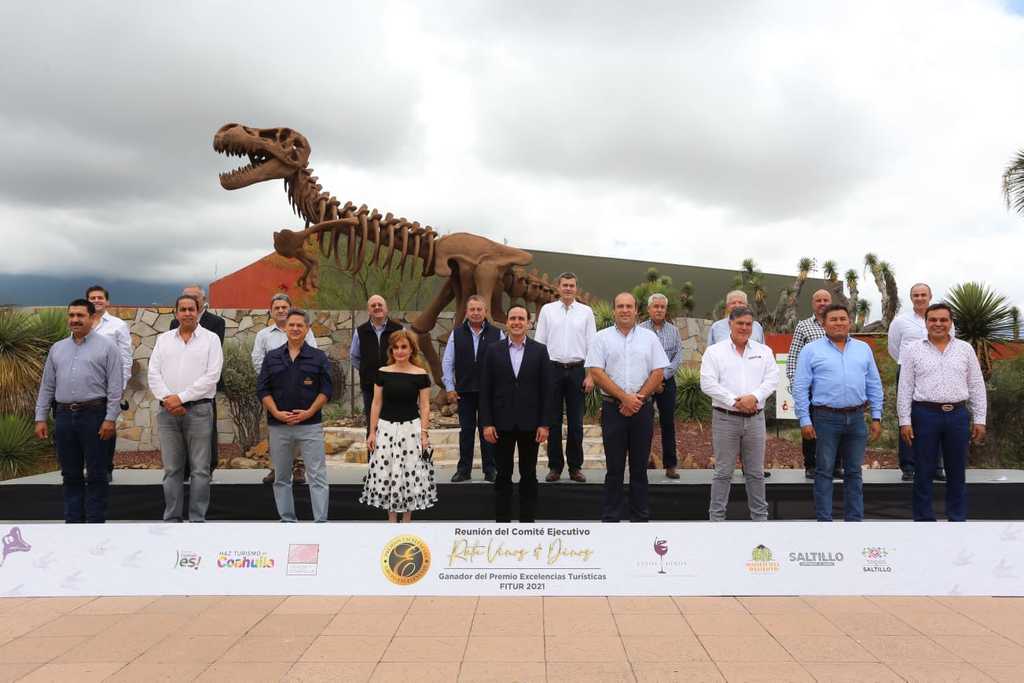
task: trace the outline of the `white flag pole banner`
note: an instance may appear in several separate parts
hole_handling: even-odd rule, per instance
[[[366,523],[304,524],[254,523],[65,525],[61,524],[3,524],[0,596],[145,595],[769,595],[1024,595],[1024,524],[1008,522],[933,523],[879,522],[821,524],[814,522],[724,523],[687,522],[642,524],[585,524]]]

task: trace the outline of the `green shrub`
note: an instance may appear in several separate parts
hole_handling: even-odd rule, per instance
[[[67,335],[66,314],[59,309],[30,313],[12,310],[0,310],[0,414],[18,414],[31,417],[48,350],[52,344]]]
[[[710,418],[711,408],[711,399],[700,390],[700,372],[697,368],[680,367],[677,371],[675,377],[677,388],[676,416],[687,421],[705,422]]]
[[[1019,356],[1015,359],[995,362],[988,388],[987,434],[984,446],[972,446],[970,465],[995,467],[1024,468],[1024,449],[1021,445],[1024,441],[1024,414],[1020,411],[1024,401],[1024,356]]]
[[[6,479],[16,477],[30,469],[35,465],[38,459],[48,446],[47,442],[36,439],[34,431],[34,422],[28,418],[18,415],[0,415],[0,479]]]
[[[252,341],[246,343],[231,339],[224,344],[224,360],[222,374],[225,395],[231,407],[232,419],[236,429],[236,441],[243,454],[260,441],[260,426],[264,418],[264,410],[260,401],[256,394],[256,382],[257,378],[251,359]]]

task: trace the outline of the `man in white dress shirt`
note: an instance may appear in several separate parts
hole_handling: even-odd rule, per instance
[[[292,307],[290,297],[283,293],[277,293],[271,298],[270,313],[273,324],[268,325],[256,334],[251,355],[252,363],[258,378],[265,356],[269,351],[279,348],[288,342],[288,337],[285,329],[289,311]],[[305,484],[305,470],[301,456],[301,449],[295,448],[292,484]],[[316,350],[317,344],[310,326],[303,341],[311,347]],[[273,484],[275,480],[275,471],[273,467],[264,478],[263,483],[269,485]]]
[[[952,312],[948,305],[940,303],[926,308],[927,338],[906,345],[901,355],[901,371],[897,400],[897,410],[902,440],[912,447],[916,466],[913,489],[913,517],[915,521],[936,521],[932,503],[933,471],[937,465],[940,447],[945,460],[947,473],[946,496],[946,516],[949,521],[967,521],[965,474],[966,464],[970,440],[979,441],[984,439],[987,406],[985,384],[977,357],[970,344],[951,335]]]
[[[175,317],[179,324],[177,328],[159,335],[149,361],[148,379],[151,392],[159,400],[161,409],[157,417],[164,473],[165,521],[180,522],[183,518],[184,469],[186,460],[190,463],[189,521],[204,522],[209,502],[210,464],[212,452],[211,432],[215,429],[212,404],[223,363],[221,344],[216,334],[198,325],[201,307],[198,299],[190,295],[180,295],[175,303]]]
[[[552,380],[554,385],[553,410],[555,420],[551,426],[548,444],[548,457],[549,473],[545,480],[551,482],[559,480],[567,460],[570,479],[580,482],[587,481],[582,473],[583,457],[583,428],[584,394],[593,390],[594,382],[588,369],[584,369],[584,362],[596,333],[596,324],[592,308],[576,300],[577,279],[574,273],[565,272],[558,276],[559,300],[543,305],[538,316],[535,340],[547,346],[552,365]],[[561,432],[563,402],[565,406],[567,429],[564,458],[562,449]]]
[[[93,317],[92,332],[108,337],[116,345],[122,365],[122,391],[121,410],[127,410],[128,406],[124,391],[132,375],[132,361],[133,351],[130,332],[127,323],[120,318],[111,314],[107,309],[109,305],[109,291],[101,285],[96,284],[88,288],[86,292],[86,299],[93,303],[95,310]],[[112,475],[114,467],[114,455],[116,451],[116,429],[114,435],[111,439],[103,442],[107,450],[109,461],[108,480]]]
[[[729,316],[732,310],[739,307],[749,308],[747,293],[741,290],[734,290],[727,293],[725,300],[725,317],[717,321],[709,328],[707,347],[730,338],[731,333],[730,320]],[[763,327],[758,321],[754,320],[751,338],[761,344],[765,343]]]
[[[912,309],[895,317],[889,325],[887,344],[889,356],[897,363],[897,383],[901,372],[900,357],[902,353],[910,344],[928,337],[925,316],[926,311],[931,303],[932,293],[929,284],[917,283],[911,287],[910,294]],[[904,440],[900,439],[898,454],[903,481],[913,481],[915,477],[915,466],[912,447]],[[940,445],[934,479],[941,481],[945,481],[942,454]],[[955,330],[951,328],[950,335],[955,337]]]
[[[765,494],[764,461],[766,437],[764,402],[775,390],[780,377],[774,355],[769,347],[752,339],[753,312],[747,307],[734,307],[729,316],[730,337],[707,348],[702,357],[700,380],[702,391],[713,400],[712,440],[716,463],[710,494],[709,517],[711,521],[725,521],[736,452],[741,456],[750,516],[753,521],[767,521],[768,507]]]
[[[606,465],[602,522],[620,522],[623,493],[624,470],[628,458],[630,476],[629,499],[630,522],[648,522],[649,516],[647,466],[653,434],[653,409],[650,396],[661,384],[669,361],[656,333],[636,325],[637,306],[631,293],[621,293],[614,298],[615,325],[597,333],[588,351],[585,364],[601,393],[602,401],[601,422]]]

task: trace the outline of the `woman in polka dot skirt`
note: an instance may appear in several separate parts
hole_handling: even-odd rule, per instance
[[[389,335],[388,364],[378,371],[375,383],[367,442],[370,457],[360,502],[386,510],[389,522],[397,522],[399,513],[403,522],[411,522],[412,510],[421,510],[433,506],[437,499],[433,464],[421,457],[423,449],[429,448],[429,418],[430,378],[413,333],[401,329]]]

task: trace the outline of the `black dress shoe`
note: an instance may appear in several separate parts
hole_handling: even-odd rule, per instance
[[[901,477],[901,481],[906,482],[912,482],[915,477],[914,472],[908,471],[904,471]]]
[[[771,471],[765,470],[764,469],[763,474],[764,478],[766,479],[771,477],[772,475]]]
[[[581,483],[586,483],[586,478],[580,469],[570,471],[569,478],[573,481]]]
[[[457,483],[470,480],[471,476],[467,473],[457,471],[452,477],[450,481],[453,483]]]
[[[946,481],[946,476],[944,471],[940,469],[937,469],[933,477],[933,481],[937,481],[944,482]]]
[[[815,468],[805,468],[805,478],[810,480],[814,480],[816,475],[815,474]]]
[[[489,473],[485,473],[484,477],[487,482],[491,482],[491,483],[495,482],[496,478],[496,473],[494,472],[487,472]]]

